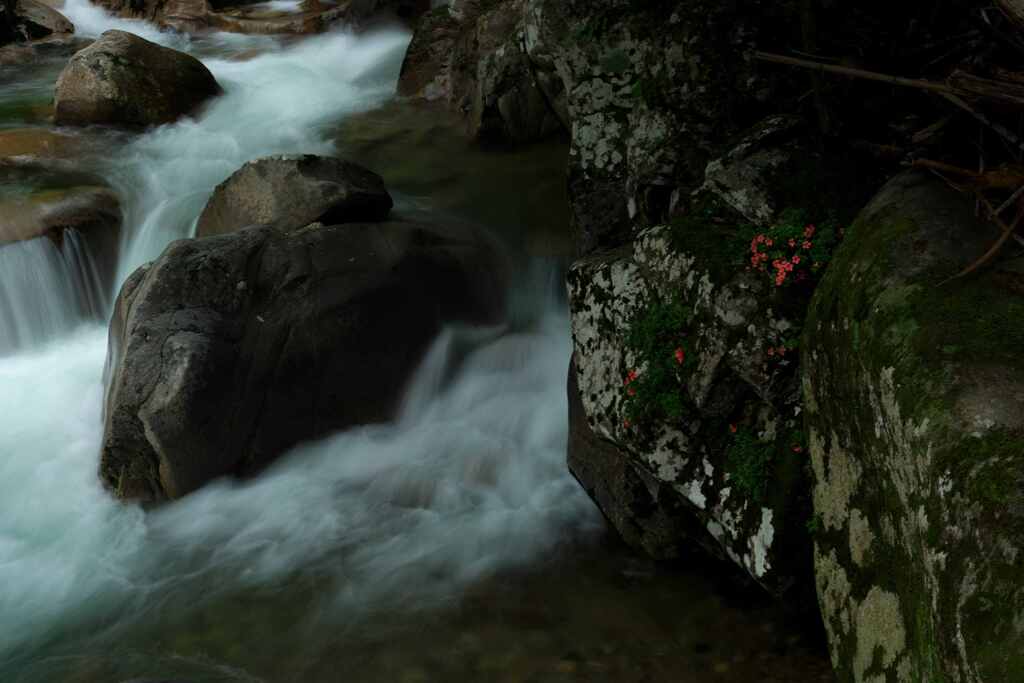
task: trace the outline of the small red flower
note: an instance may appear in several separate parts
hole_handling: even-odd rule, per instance
[[[799,264],[801,260],[799,256],[800,255],[794,255],[791,260],[793,264]]]
[[[632,397],[636,395],[636,389],[633,387],[629,387],[627,390],[628,395]]]
[[[787,350],[785,346],[779,346],[777,350],[777,354],[780,356],[785,356]]]
[[[623,421],[623,424],[624,428],[629,429],[631,426],[631,422],[628,418]]]
[[[775,351],[774,347],[769,347],[767,351],[767,355],[771,357],[772,356],[774,356],[775,352]]]
[[[733,434],[737,433],[737,426],[734,424],[730,424],[729,427],[731,433]]]
[[[677,347],[674,352],[674,356],[677,364],[682,365],[685,359],[685,353],[683,347]]]
[[[803,250],[810,250],[813,246],[811,241],[807,240],[805,240],[802,245]]]
[[[788,245],[792,248],[794,248],[796,245],[796,240],[792,238],[788,240]]]
[[[794,445],[792,448],[793,452],[798,454],[802,453],[803,449],[802,447],[798,445]]]
[[[816,227],[812,224],[805,226],[804,234],[805,238],[810,239],[814,235],[816,231]]]

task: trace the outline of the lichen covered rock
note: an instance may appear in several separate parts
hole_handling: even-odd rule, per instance
[[[759,8],[749,7],[741,13],[734,4],[704,1],[685,3],[630,3],[619,0],[527,0],[523,43],[534,64],[549,66],[562,82],[572,137],[568,179],[579,253],[620,245],[633,237],[636,227],[661,223],[685,194],[703,183],[703,170],[733,135],[761,118],[756,100],[764,85],[743,55],[759,23]]]
[[[780,595],[809,585],[810,543],[806,528],[810,515],[805,476],[806,466],[795,343],[807,298],[806,288],[777,288],[768,273],[745,267],[750,241],[734,234],[741,219],[733,214],[697,213],[686,220],[646,230],[631,246],[578,261],[568,274],[575,359],[575,385],[579,416],[599,442],[580,438],[580,428],[573,425],[569,465],[625,538],[658,555],[671,557],[681,545],[695,542],[736,563],[771,592]],[[666,515],[674,527],[666,533]]]
[[[1012,260],[969,278],[945,281],[987,250],[997,235],[994,227],[974,218],[973,203],[931,176],[908,173],[893,179],[860,215],[814,297],[805,332],[803,381],[814,478],[813,500],[818,526],[815,553],[818,596],[827,628],[832,659],[841,681],[873,682],[938,681],[969,683],[1024,680],[1024,427],[1024,304],[1021,262]]]

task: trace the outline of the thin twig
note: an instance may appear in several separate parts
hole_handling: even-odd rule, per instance
[[[987,117],[971,107],[962,99],[951,93],[939,93],[939,95],[951,103],[969,113],[979,121],[993,130],[1008,141],[1015,145],[1019,149],[1024,151],[1024,144],[1019,137],[1001,125],[992,121]]]
[[[756,59],[767,62],[799,67],[816,71],[881,82],[940,93],[951,93],[955,92],[951,87],[943,83],[918,79],[911,79],[850,67],[826,64],[820,62],[797,58],[760,51],[752,53]]]
[[[891,84],[935,93],[970,114],[1013,144],[1020,150],[1024,151],[1024,142],[1016,135],[1003,126],[992,121],[987,117],[974,109],[961,98],[960,94],[971,96],[984,96],[984,93],[970,92],[966,93],[945,83],[918,79],[911,79],[850,67],[825,64],[819,62],[760,51],[754,51],[753,55],[755,59],[767,62],[804,68],[824,73],[830,73]]]
[[[998,240],[992,245],[988,251],[964,270],[942,282],[938,286],[942,286],[953,280],[967,276],[991,260],[1014,233],[1024,215],[1024,211],[1019,210],[1012,224],[1008,226],[998,215],[990,203],[978,193],[978,197],[989,212],[991,220],[995,222],[1001,229],[1002,233]]]
[[[1000,215],[1007,208],[1019,199],[1024,193],[1024,185],[1022,185],[995,211],[996,215]]]

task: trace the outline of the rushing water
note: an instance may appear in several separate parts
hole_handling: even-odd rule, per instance
[[[595,527],[595,513],[562,467],[565,442],[564,377],[568,355],[566,321],[550,295],[520,331],[452,330],[441,336],[415,381],[401,418],[393,425],[357,430],[301,448],[260,480],[245,484],[220,483],[150,516],[113,502],[98,486],[95,471],[100,436],[101,375],[106,339],[99,325],[68,335],[59,323],[30,325],[20,318],[0,318],[12,335],[33,328],[32,350],[0,359],[0,671],[22,670],[42,680],[55,676],[53,656],[64,656],[67,642],[115,641],[134,625],[172,618],[179,611],[247,587],[270,586],[295,574],[327,576],[332,589],[323,595],[323,608],[333,620],[349,621],[388,603],[417,607],[450,597],[462,585],[529,559],[553,547],[566,529]],[[216,38],[200,46],[121,19],[108,22],[184,48],[227,55],[204,60],[227,91],[195,118],[142,135],[96,164],[125,201],[126,223],[118,281],[173,240],[188,236],[213,187],[249,159],[276,153],[332,153],[327,134],[342,116],[377,105],[391,94],[408,35],[395,29],[361,36],[338,32],[240,60],[230,58],[240,49],[267,48],[267,39]],[[28,298],[42,318],[75,318],[67,309],[80,270],[48,241],[35,240],[0,249],[0,296]],[[67,12],[86,36],[103,28],[107,16],[78,0],[71,0]],[[23,272],[33,251],[44,251],[49,268]],[[41,348],[38,328],[53,338]]]
[[[0,248],[0,348],[0,357],[20,349],[31,348],[105,314],[107,310],[107,297],[97,263],[89,247],[76,232],[69,231],[59,247],[47,237],[14,243]]]
[[[704,681],[731,670],[742,681],[788,665],[757,654],[790,646],[771,619],[736,626],[736,614],[699,581],[656,583],[654,570],[594,542],[602,527],[598,513],[563,465],[567,436],[565,378],[570,348],[558,267],[536,259],[515,285],[516,314],[506,329],[447,329],[424,360],[395,423],[356,429],[301,447],[253,482],[220,481],[183,500],[150,513],[117,503],[101,488],[96,473],[109,296],[80,301],[90,275],[72,239],[62,252],[44,239],[0,248],[0,339],[18,339],[0,352],[0,681],[112,683],[138,676],[183,676],[198,681],[578,680],[663,680],[687,670],[685,680]],[[117,281],[177,238],[191,236],[197,216],[215,186],[248,159],[278,153],[333,153],[340,123],[377,107],[391,97],[408,34],[393,28],[359,36],[339,32],[287,44],[265,37],[215,36],[192,40],[104,14],[83,0],[69,0],[64,11],[86,37],[116,27],[195,53],[210,67],[227,92],[195,117],[130,139],[97,130],[82,134],[93,142],[78,160],[106,178],[123,198],[125,219]],[[738,658],[709,640],[740,635],[750,651]],[[398,196],[398,210],[430,208],[430,196]],[[32,302],[38,321],[12,315],[11,298]],[[25,88],[38,90],[57,70],[43,68]]]

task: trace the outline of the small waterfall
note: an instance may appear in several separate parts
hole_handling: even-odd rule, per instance
[[[70,331],[87,321],[100,319],[106,312],[108,301],[100,269],[88,244],[77,231],[67,230],[60,246],[45,237],[0,246],[0,355],[6,355],[21,349],[33,347]]]

